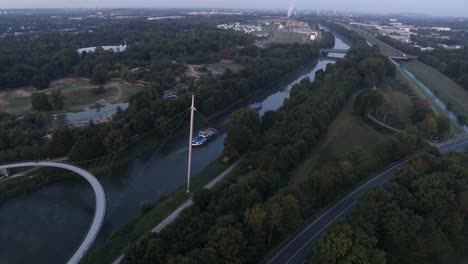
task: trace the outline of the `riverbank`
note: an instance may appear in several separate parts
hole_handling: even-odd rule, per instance
[[[124,230],[110,237],[103,246],[99,248],[94,252],[87,256],[84,263],[105,263],[114,261],[123,251],[130,241],[137,241],[139,237],[145,233],[144,228],[140,229],[143,226],[150,227],[147,223],[152,221],[153,225],[161,222],[162,218],[159,212],[166,209],[165,203],[163,200],[162,204],[159,204],[150,212],[159,216],[159,218],[148,216],[141,216],[136,220],[132,221],[119,230]],[[262,101],[264,107],[260,112],[261,116],[265,111],[278,109],[282,104],[284,99],[289,97],[289,92],[292,86],[307,76],[313,80],[315,72],[320,69],[325,69],[328,63],[335,63],[331,60],[320,60],[312,70],[309,69],[309,73],[302,76],[291,83],[282,91],[270,96]],[[184,203],[187,200],[179,199],[172,200],[170,201],[175,201],[179,203],[179,205]],[[182,185],[177,192],[179,192],[184,190]],[[178,207],[172,204],[174,210]],[[177,193],[175,193],[175,197],[178,197]],[[134,227],[138,224],[138,228]],[[236,175],[236,172],[231,173]],[[238,171],[242,170],[240,167]],[[166,212],[168,216],[170,213]]]
[[[454,134],[468,132],[468,126],[460,124],[458,114],[463,114],[468,109],[466,105],[462,103],[464,98],[468,96],[459,85],[455,83],[438,71],[418,61],[414,62],[409,62],[399,63],[390,59],[396,66],[397,73],[405,78],[410,86],[419,94],[425,97],[431,103],[433,111],[438,115],[443,115],[449,117],[452,121],[451,127]],[[339,24],[356,32],[365,39],[369,43],[373,45],[377,45],[383,53],[404,53],[385,43],[379,40],[367,31],[352,26],[339,23]],[[446,105],[451,104],[454,111],[457,110],[458,112],[454,114]],[[448,89],[442,91],[437,87],[444,87]],[[425,78],[422,80],[419,78]]]
[[[136,241],[155,227],[155,223],[159,223],[169,216],[173,211],[190,198],[192,194],[200,190],[213,179],[229,167],[222,163],[220,158],[209,164],[198,174],[191,178],[191,193],[187,194],[185,185],[181,186],[174,192],[160,200],[152,209],[147,212],[136,217],[123,226],[113,232],[109,237],[104,244],[89,254],[83,259],[82,263],[111,263],[123,252],[130,241]]]
[[[166,145],[156,157],[147,153],[154,152],[155,148],[149,141],[162,142],[157,138],[153,139],[149,137],[144,141],[140,142],[142,148],[135,147],[135,152],[140,152],[143,148],[147,149],[146,154],[138,156],[132,159],[133,153],[128,149],[122,158],[130,160],[126,165],[118,166],[112,170],[112,175],[104,179],[107,198],[110,209],[96,244],[104,246],[110,240],[113,244],[117,239],[117,233],[129,237],[140,228],[135,221],[125,224],[139,214],[138,208],[142,201],[149,200],[159,200],[161,204],[161,209],[156,210],[153,217],[147,216],[141,225],[148,221],[153,222],[140,230],[151,227],[164,218],[164,212],[170,212],[169,208],[175,208],[186,198],[183,186],[186,181],[186,170],[185,165],[187,156],[186,149],[188,128],[182,127]],[[70,239],[71,234],[64,232],[53,232],[63,226],[71,227],[78,223],[89,223],[87,211],[76,212],[76,208],[85,200],[89,199],[85,184],[79,184],[73,187],[73,191],[78,193],[71,197],[64,194],[63,200],[74,200],[69,202],[76,205],[65,207],[54,207],[55,215],[64,215],[68,220],[57,222],[53,219],[46,221],[36,221],[35,225],[27,228],[22,227],[24,231],[35,237],[40,238],[42,234],[37,234],[37,230],[49,233],[48,238],[53,238],[60,242],[59,250],[65,254],[73,250],[64,247],[78,243],[79,238]],[[255,102],[262,102],[264,108],[260,111],[262,115],[265,111],[278,109],[283,103],[284,99],[289,97],[289,92],[292,86],[304,77],[308,77],[313,80],[316,70],[325,69],[328,63],[333,63],[337,60],[329,60],[321,57],[318,62],[314,60],[289,74],[289,80],[282,76],[281,80],[273,85],[264,85],[264,95],[256,94],[250,99]],[[224,147],[225,133],[216,138],[206,146],[194,149],[192,165],[194,175],[200,174],[204,167],[212,160],[219,159]],[[22,217],[31,219],[28,213],[21,209],[21,204],[27,203],[39,209],[50,205],[51,200],[37,200],[33,198],[46,193],[51,189],[57,189],[65,191],[69,189],[65,184],[60,183],[47,188],[43,188],[37,193],[12,201],[4,211],[13,216],[16,210]],[[31,251],[16,259],[28,262],[29,255],[34,256],[35,261],[41,259],[35,251]],[[182,194],[177,190],[174,199],[154,199],[182,188]],[[73,235],[85,233],[87,227],[73,228]],[[10,242],[10,251],[16,251],[18,243],[22,242],[19,237],[17,241]],[[13,231],[17,228],[12,226],[4,237],[17,237]],[[48,252],[41,251],[45,255],[43,259],[47,259]],[[225,115],[221,114],[215,118],[223,119]],[[53,259],[59,262],[61,258],[57,256]],[[122,243],[126,246],[126,240],[122,238]],[[6,222],[15,223],[12,219]],[[67,218],[73,214],[74,218]],[[245,104],[251,103],[247,100]]]
[[[110,170],[125,166],[132,161],[144,155],[151,155],[163,144],[163,140],[157,135],[150,133],[130,145],[116,156],[106,156],[99,160],[95,160],[91,162],[77,162],[65,161],[82,168],[86,169],[99,179],[107,178]],[[70,173],[55,170],[52,177],[47,177],[51,173],[49,169],[40,169],[33,175],[27,175],[14,179],[9,180],[7,185],[6,182],[0,182],[0,203],[20,195],[25,195],[48,185],[63,181],[74,180],[79,180],[79,178],[69,174]],[[259,91],[228,106],[223,110],[216,113],[208,117],[205,121],[199,116],[195,116],[195,123],[222,123],[227,120],[230,114],[247,105],[253,102],[260,101],[277,92],[283,87],[289,83],[294,82],[298,76],[303,76],[307,70],[317,65],[319,59],[315,59],[310,63],[302,66],[294,72],[286,75],[280,83],[273,86],[269,86],[265,89]],[[166,144],[169,145],[173,144],[186,136],[189,129],[187,121],[178,128]],[[201,129],[200,125],[194,129]]]

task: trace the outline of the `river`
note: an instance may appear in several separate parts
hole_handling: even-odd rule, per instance
[[[7,263],[65,263],[78,247],[87,232],[94,213],[94,195],[90,187],[83,181],[56,183],[28,194],[11,199],[0,205],[0,264]],[[107,209],[105,221],[95,244],[102,243],[111,232],[138,214],[140,204],[146,200],[156,201],[159,195],[172,192],[186,182],[187,140],[185,136],[174,140],[160,153],[154,157],[150,154],[144,155],[124,166],[112,171],[112,176],[102,182],[106,192],[107,200]],[[294,77],[284,83],[273,93],[263,98],[254,98],[253,101],[259,101],[264,105],[259,114],[269,110],[277,110],[283,103],[284,99],[288,97],[291,87],[305,77],[314,80],[315,72],[336,61],[322,56],[317,63],[305,69],[299,70]],[[194,149],[192,163],[192,176],[197,173],[212,160],[220,156],[223,150],[225,133],[212,141],[206,146]],[[335,36],[335,49],[349,49],[348,45],[344,43],[341,37]],[[344,54],[328,54],[334,57],[342,57]]]

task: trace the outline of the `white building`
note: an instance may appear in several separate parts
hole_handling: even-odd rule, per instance
[[[432,27],[433,30],[440,31],[451,31],[451,28],[449,27]]]
[[[315,41],[316,40],[317,40],[319,35],[318,32],[311,32],[309,35],[309,40]]]
[[[413,46],[421,50],[422,51],[431,51],[435,49],[432,47],[423,47],[419,45],[415,45]]]
[[[439,46],[445,49],[449,49],[453,50],[458,49],[464,49],[464,46],[458,45],[451,45],[443,44],[439,44]]]
[[[102,49],[106,51],[111,51],[116,53],[123,52],[125,51],[127,47],[126,42],[125,45],[115,46],[101,46]],[[81,48],[76,51],[80,54],[81,54],[85,52],[87,53],[94,52],[96,51],[97,47],[88,47],[84,48]]]

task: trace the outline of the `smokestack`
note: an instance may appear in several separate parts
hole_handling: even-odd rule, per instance
[[[288,18],[290,18],[294,16],[295,16],[295,11],[296,13],[294,0],[291,0],[290,3],[290,5],[288,11]]]

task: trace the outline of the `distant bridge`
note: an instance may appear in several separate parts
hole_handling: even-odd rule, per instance
[[[321,49],[320,52],[323,53],[338,53],[345,54],[349,51],[345,49]]]
[[[39,162],[27,162],[4,165],[0,165],[0,170],[13,168],[26,167],[50,167],[59,168],[67,170],[74,172],[78,174],[82,177],[86,179],[91,186],[95,194],[96,198],[95,207],[95,211],[93,220],[89,230],[85,238],[78,249],[70,259],[67,263],[70,264],[77,264],[85,254],[91,246],[96,238],[99,231],[103,222],[105,213],[106,201],[105,194],[101,184],[99,182],[93,175],[86,171],[82,169],[68,164],[62,163],[45,161],[43,162],[37,161]]]
[[[416,56],[412,55],[408,55],[404,53],[390,53],[382,52],[382,56],[383,55],[392,59],[397,60],[413,60],[419,58]],[[349,51],[348,50],[342,49],[321,49],[320,52],[324,54],[332,53],[345,54]]]

